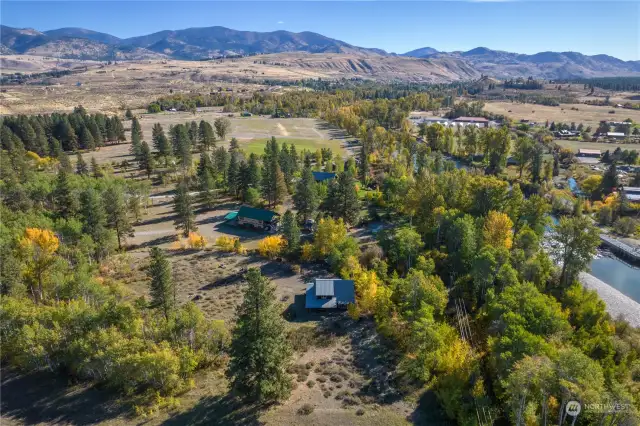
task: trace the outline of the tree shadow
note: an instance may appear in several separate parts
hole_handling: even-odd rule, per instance
[[[399,381],[396,368],[397,362],[397,355],[378,332],[376,332],[375,325],[372,320],[351,321],[348,317],[344,324],[348,331],[354,353],[354,365],[364,377],[371,380],[359,392],[360,396],[373,399],[380,404],[391,404],[403,399],[403,393],[398,385]]]
[[[237,399],[230,395],[223,395],[221,396],[211,396],[203,398],[193,408],[186,412],[178,414],[163,422],[162,425],[167,426],[190,425],[227,426],[231,425],[238,426],[256,426],[264,424],[258,420],[259,415],[265,407],[253,404],[249,404],[243,401]]]
[[[431,390],[427,390],[422,394],[414,411],[409,416],[410,421],[415,425],[436,426],[455,426],[457,423],[447,417],[443,411],[435,393]]]
[[[128,250],[132,250],[144,248],[149,248],[157,246],[164,244],[173,243],[171,242],[177,241],[176,235],[172,234],[162,236],[146,242],[141,243],[136,245],[132,245],[128,246]]]
[[[178,216],[173,214],[171,215],[165,215],[154,218],[141,221],[138,225],[141,226],[149,225],[153,225],[165,222],[170,223],[172,226],[174,221],[177,217]]]
[[[3,375],[1,385],[2,399],[0,405],[0,410],[4,418],[17,420],[26,425],[45,424],[91,425],[96,424],[125,415],[129,412],[128,407],[118,402],[117,396],[111,392],[87,385],[69,386],[68,380],[62,375],[53,373],[33,373],[23,375],[3,367]]]

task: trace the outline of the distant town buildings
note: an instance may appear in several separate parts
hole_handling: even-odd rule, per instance
[[[446,127],[461,127],[474,126],[479,128],[492,127],[497,127],[498,123],[487,119],[483,117],[459,117],[452,120],[445,118],[437,117],[411,116],[409,119],[416,127],[422,123],[430,125],[438,123]]]

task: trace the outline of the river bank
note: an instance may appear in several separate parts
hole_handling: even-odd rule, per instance
[[[640,327],[640,303],[636,302],[630,298],[603,281],[590,274],[582,272],[578,278],[585,288],[596,291],[600,297],[605,303],[607,307],[607,312],[614,318],[622,317],[634,327]]]

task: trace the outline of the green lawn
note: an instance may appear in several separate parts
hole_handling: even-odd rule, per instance
[[[575,141],[565,140],[554,140],[554,142],[558,144],[564,148],[570,149],[576,152],[580,149],[597,149],[603,152],[609,149],[612,153],[618,146],[623,150],[640,150],[640,144],[631,143],[627,144],[621,143],[590,142]]]
[[[287,143],[287,145],[294,144],[298,153],[302,152],[304,150],[315,151],[322,148],[331,148],[334,153],[339,153],[344,156],[344,150],[341,146],[341,142],[338,140],[314,139],[304,139],[296,138],[276,137],[279,144]],[[259,139],[244,140],[240,140],[239,144],[242,149],[248,153],[263,154],[267,139],[265,138],[257,138]]]

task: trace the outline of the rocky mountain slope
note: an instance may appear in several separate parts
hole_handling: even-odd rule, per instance
[[[549,79],[565,78],[640,75],[640,61],[625,61],[606,55],[589,56],[574,52],[545,52],[529,55],[501,51],[480,47],[468,51],[440,52],[430,47],[421,48],[400,55],[390,54],[380,49],[359,47],[312,32],[295,33],[286,31],[260,32],[240,31],[218,26],[177,30],[167,30],[147,35],[123,39],[107,34],[80,28],[64,28],[42,32],[32,29],[22,29],[0,26],[0,55],[25,54],[73,59],[100,60],[141,60],[166,58],[186,60],[201,60],[228,56],[298,52],[318,54],[339,54],[354,55],[364,58],[389,58],[380,63],[380,70],[390,66],[400,79],[412,81],[411,73],[416,72],[424,78],[425,67],[433,67],[433,79],[439,79],[443,76],[451,74],[453,80],[483,74],[498,78],[533,77]],[[343,59],[332,65],[339,68],[343,66],[358,74],[372,74],[372,71],[358,61],[346,63]],[[319,64],[307,55],[305,61],[314,62],[313,67]],[[305,67],[304,63],[299,62],[295,66]],[[372,59],[363,59],[365,64]]]
[[[539,78],[552,79],[565,78],[640,75],[640,61],[625,61],[606,55],[596,55],[590,56],[575,52],[542,52],[530,55],[494,50],[482,46],[468,51],[421,53],[422,48],[404,54],[404,55],[431,59],[438,58],[452,58],[465,60],[472,66],[484,74],[501,78],[524,77],[532,76]]]

